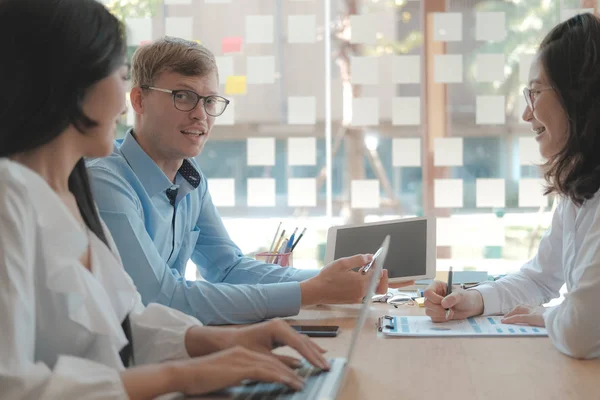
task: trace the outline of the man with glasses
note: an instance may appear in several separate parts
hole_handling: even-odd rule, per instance
[[[94,160],[88,163],[94,194],[102,217],[114,237],[127,272],[131,275],[145,303],[158,302],[195,316],[206,324],[249,323],[268,318],[297,314],[301,305],[312,305],[322,303],[354,303],[363,298],[370,277],[353,271],[369,262],[370,256],[360,255],[336,261],[320,271],[283,268],[244,257],[240,250],[231,240],[211,199],[206,180],[194,158],[200,154],[217,118],[225,111],[229,101],[218,94],[218,73],[214,56],[204,47],[194,42],[167,37],[137,48],[132,60],[132,87],[130,98],[135,114],[134,126],[123,140],[118,140],[113,154],[105,159]],[[185,281],[185,268],[190,258],[207,281]],[[378,291],[387,292],[387,274],[383,273]]]

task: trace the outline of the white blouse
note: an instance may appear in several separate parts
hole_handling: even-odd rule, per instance
[[[145,308],[130,277],[126,274],[109,231],[104,229],[110,248],[92,233],[88,236],[58,196],[37,173],[9,159],[0,159],[0,399],[127,399],[119,373],[124,368],[118,352],[128,343],[120,324],[129,313],[136,365],[189,357],[184,344],[185,333],[192,326],[201,324],[196,319],[164,306],[152,304]],[[91,272],[80,263],[80,257],[89,245],[91,255]]]
[[[481,285],[476,288],[482,295],[484,300],[484,314],[507,313],[519,304],[541,305],[559,296],[560,289],[566,282],[567,292],[564,300],[560,305],[548,308],[544,314],[544,320],[550,338],[559,351],[576,358],[600,358],[600,267],[600,192],[579,207],[569,200],[562,200],[555,211],[550,228],[541,240],[537,254],[517,272],[495,282]]]

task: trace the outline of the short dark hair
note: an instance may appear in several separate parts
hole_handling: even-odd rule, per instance
[[[2,56],[0,63],[0,158],[38,148],[50,142],[72,125],[83,134],[97,123],[84,114],[83,107],[84,97],[92,85],[107,77],[124,64],[125,48],[124,27],[103,5],[93,0],[0,0],[0,49]],[[69,188],[76,198],[79,208],[86,223],[100,238],[107,242],[93,201],[84,162],[80,160],[69,178]]]
[[[578,205],[593,197],[600,187],[600,18],[585,12],[559,24],[548,33],[539,47],[540,62],[568,117],[568,131],[566,143],[561,151],[549,159],[546,164],[545,176],[547,183],[546,194],[555,193],[565,196]]]

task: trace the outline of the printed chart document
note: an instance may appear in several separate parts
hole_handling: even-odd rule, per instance
[[[391,336],[425,337],[444,336],[448,337],[459,336],[547,336],[547,332],[545,328],[535,327],[523,325],[507,324],[501,323],[502,316],[480,317],[475,317],[464,320],[456,320],[440,323],[435,323],[427,316],[407,316],[403,317],[385,316],[380,318],[379,324],[380,330],[384,335]]]

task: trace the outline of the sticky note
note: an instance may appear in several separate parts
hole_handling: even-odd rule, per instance
[[[379,84],[379,76],[378,57],[356,57],[352,56],[351,59],[351,75],[352,83],[357,84]]]
[[[193,36],[193,19],[190,17],[167,17],[165,20],[165,34],[168,36],[176,37],[188,40],[192,40]]]
[[[524,85],[529,84],[529,71],[531,68],[531,64],[535,58],[535,54],[521,54],[519,57],[519,81]]]
[[[288,206],[293,207],[316,207],[317,203],[317,183],[315,178],[295,178],[291,179],[288,179]]]
[[[463,166],[463,138],[434,138],[434,166]]]
[[[213,203],[218,207],[235,207],[235,180],[232,178],[225,179],[209,178],[207,181],[208,186],[212,199]]]
[[[475,35],[477,40],[482,41],[499,42],[505,40],[507,32],[506,27],[506,17],[504,12],[476,12],[476,31]]]
[[[272,56],[249,56],[247,59],[247,84],[271,84],[275,82],[275,58]]]
[[[504,124],[506,116],[505,105],[505,96],[476,96],[476,124]]]
[[[543,195],[544,186],[545,182],[543,179],[527,178],[528,179],[520,179],[518,187],[519,192],[518,197],[518,201],[519,207],[539,207],[543,205],[547,205],[547,197]]]
[[[436,225],[436,246],[453,246],[455,243],[455,238],[457,235],[457,227],[452,218],[444,217],[438,217],[435,219]]]
[[[269,137],[261,137],[259,138],[247,138],[247,166],[275,166],[275,138]]]
[[[462,14],[454,12],[445,12],[441,13],[433,13],[433,18],[434,40],[439,41],[462,41]]]
[[[139,46],[143,42],[147,42],[152,40],[152,20],[149,18],[126,18],[125,21],[127,32],[127,42],[128,46]]]
[[[421,138],[394,138],[392,141],[392,165],[395,167],[421,167],[421,155],[422,151],[421,146]]]
[[[437,208],[459,208],[463,207],[463,181],[460,179],[434,179],[434,206]]]
[[[421,101],[420,97],[394,97],[392,100],[392,124],[396,126],[405,125],[412,125],[410,126],[420,125],[421,121]]]
[[[504,81],[505,77],[504,71],[505,65],[505,58],[504,54],[478,54],[476,57],[475,73],[477,82],[485,82]]]
[[[241,37],[226,37],[222,39],[222,50],[223,54],[232,53],[237,53],[241,52],[242,42],[243,44],[243,38]]]
[[[476,207],[491,207],[500,208],[505,207],[505,179],[476,179]]]
[[[562,22],[567,20],[579,14],[589,13],[593,14],[595,9],[591,8],[581,8],[579,9],[561,9],[560,15],[561,21]]]
[[[230,99],[229,98],[230,102],[227,107],[223,114],[222,114],[218,117],[216,117],[215,124],[215,125],[219,125],[230,126],[235,124],[235,99]]]
[[[288,15],[287,35],[288,43],[292,44],[301,43],[315,43],[316,39],[316,17],[313,15]]]
[[[351,208],[355,209],[372,208],[380,208],[380,197],[379,180],[351,180]]]
[[[374,15],[370,14],[363,14],[361,15],[351,15],[350,20],[351,34],[350,43],[355,44],[377,44],[376,34],[377,36],[377,24]]]
[[[352,125],[357,126],[373,126],[379,124],[379,99],[372,97],[365,97],[363,98],[354,98],[352,105]]]
[[[269,15],[250,15],[246,17],[245,31],[246,43],[259,44],[269,44],[274,42],[274,32],[273,17]]]
[[[317,142],[315,137],[304,137],[300,138],[288,138],[288,149],[287,153],[288,165],[293,166],[312,166],[316,165],[316,150]]]
[[[295,125],[314,125],[316,122],[316,98],[313,96],[296,96],[292,97],[288,97],[288,124]]]
[[[245,95],[247,91],[247,83],[246,76],[228,76],[226,82],[225,93],[229,95],[235,95],[237,94],[241,95]]]
[[[275,191],[276,185],[275,179],[269,178],[249,178],[247,181],[247,205],[250,207],[274,207],[276,203],[275,200]]]
[[[228,76],[234,76],[234,71],[233,56],[215,56],[219,77],[220,84],[224,85],[226,83]]]
[[[535,133],[532,132],[532,136],[523,137],[519,137],[518,145],[519,151],[519,161],[520,165],[541,165],[545,161],[540,153],[539,146],[535,138]]]
[[[392,82],[396,84],[416,84],[421,82],[421,67],[420,56],[416,55],[400,55],[392,57]]]
[[[463,81],[463,62],[462,55],[452,54],[434,55],[434,81],[438,83],[459,83]]]

